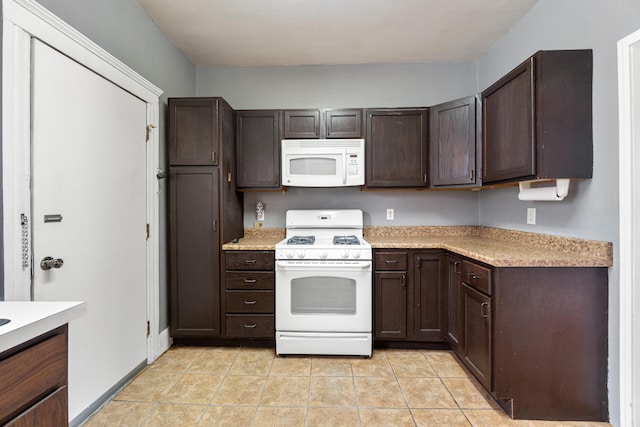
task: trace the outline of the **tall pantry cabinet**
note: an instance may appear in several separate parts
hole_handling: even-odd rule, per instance
[[[174,339],[215,338],[221,335],[220,289],[221,277],[221,244],[243,236],[243,220],[242,197],[236,190],[236,173],[234,111],[223,98],[170,98],[168,102],[169,107],[168,136],[169,181],[169,231],[171,334]]]

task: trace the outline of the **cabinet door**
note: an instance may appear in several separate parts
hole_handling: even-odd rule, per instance
[[[446,339],[454,352],[460,356],[463,347],[462,336],[461,288],[461,276],[460,274],[461,262],[459,258],[451,256],[447,256],[447,264],[446,283],[447,287],[446,291],[447,311],[446,309],[447,327]]]
[[[380,187],[425,187],[427,183],[427,109],[384,109],[384,110],[367,110],[366,180],[366,186],[371,188]]]
[[[217,337],[220,333],[220,283],[218,212],[218,167],[173,167],[170,171],[170,223],[171,331],[173,337]]]
[[[458,186],[471,186],[477,184],[476,161],[477,148],[476,127],[477,101],[476,96],[470,97],[438,105],[430,108],[430,125],[429,129],[430,163],[431,185],[435,187]]]
[[[262,111],[236,111],[237,153],[237,189],[281,189],[280,176],[280,112],[272,110]]]
[[[462,285],[462,301],[464,336],[464,356],[463,361],[468,368],[473,372],[476,377],[488,390],[492,390],[491,376],[492,362],[491,300],[492,299],[464,283]]]
[[[326,122],[326,138],[362,138],[362,109],[336,109],[334,110],[328,110],[325,112]]]
[[[320,110],[286,110],[283,112],[284,118],[284,139],[320,138]]]
[[[413,295],[413,319],[412,338],[416,340],[443,341],[444,339],[443,333],[444,315],[442,304],[442,254],[415,253],[413,256],[414,275],[411,283]]]
[[[536,171],[534,120],[535,105],[534,86],[534,61],[532,57],[482,93],[483,173],[483,183],[534,176]]]
[[[375,272],[375,326],[374,335],[376,339],[380,339],[403,340],[407,338],[407,299],[406,272]]]
[[[214,98],[169,98],[169,165],[217,165],[219,161],[218,120],[218,100]]]

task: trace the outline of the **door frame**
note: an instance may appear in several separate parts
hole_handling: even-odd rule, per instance
[[[619,372],[620,392],[620,426],[636,426],[640,419],[640,359],[640,341],[638,337],[640,330],[640,293],[633,288],[640,280],[640,193],[640,138],[640,30],[618,41],[619,150],[619,201],[620,280],[620,319],[620,368]]]
[[[31,65],[31,38],[37,38],[106,79],[142,100],[147,106],[147,125],[153,125],[147,143],[146,166],[146,189],[147,221],[150,231],[147,243],[146,265],[147,277],[147,318],[150,323],[150,333],[147,340],[147,359],[149,364],[170,346],[168,330],[158,332],[159,318],[159,187],[156,173],[160,170],[159,159],[159,99],[162,91],[133,70],[33,0],[3,0],[2,91],[3,232],[5,300],[31,300],[31,265],[24,267],[21,255],[23,240],[21,222],[21,213],[31,215],[30,177],[31,173],[30,129],[31,113],[30,73]]]

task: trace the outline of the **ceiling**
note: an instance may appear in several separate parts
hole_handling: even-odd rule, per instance
[[[489,50],[492,45],[529,11],[538,0],[178,0],[135,0],[172,41],[181,50],[198,66],[272,66],[338,64],[399,63],[466,61],[478,59]]]

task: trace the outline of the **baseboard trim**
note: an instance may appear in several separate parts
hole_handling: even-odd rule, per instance
[[[70,427],[78,427],[83,423],[95,412],[99,409],[113,397],[141,371],[148,365],[146,359],[137,366],[123,378],[84,410],[68,423]]]

